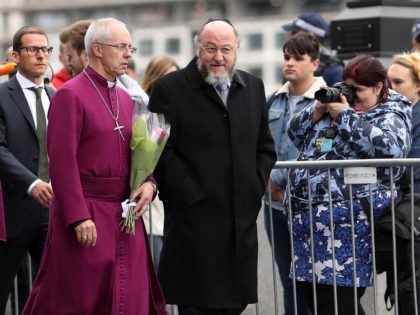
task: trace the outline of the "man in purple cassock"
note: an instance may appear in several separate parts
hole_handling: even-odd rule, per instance
[[[145,236],[142,220],[136,220],[136,235],[127,234],[121,230],[122,201],[129,197],[130,151],[129,147],[132,130],[133,104],[128,94],[116,86],[116,77],[126,72],[127,64],[135,49],[131,45],[131,36],[124,24],[112,18],[93,20],[85,36],[85,43],[89,64],[81,73],[62,86],[53,99],[50,111],[47,138],[50,177],[54,193],[52,201],[49,231],[42,263],[34,287],[24,311],[23,315],[97,315],[116,314],[133,315],[155,315],[166,314],[163,298],[152,264]],[[150,176],[131,197],[141,197],[134,213],[139,218],[153,198],[156,187]]]

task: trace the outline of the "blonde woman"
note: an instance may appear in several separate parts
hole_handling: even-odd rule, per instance
[[[152,217],[150,223],[150,213],[146,212],[143,216],[144,221],[148,235],[152,238],[153,245],[152,248],[154,264],[156,271],[159,263],[160,250],[161,252],[163,241],[163,236],[164,214],[163,205],[158,195],[151,204],[151,209]],[[170,57],[165,55],[154,57],[150,60],[146,68],[143,83],[143,90],[149,95],[155,82],[162,77],[167,74],[180,68],[175,61]],[[150,234],[150,225],[152,230]]]
[[[399,54],[394,56],[392,63],[388,70],[388,78],[391,84],[392,89],[407,97],[412,105],[412,145],[407,158],[416,158],[420,157],[420,52],[414,52],[409,54]],[[414,188],[415,192],[420,192],[420,168],[416,168],[414,172]],[[410,173],[406,172],[408,181],[410,182]],[[406,171],[410,171],[408,167]]]
[[[174,71],[179,69],[178,65],[171,57],[164,55],[158,56],[152,58],[149,62],[146,68],[142,86],[146,93],[150,94],[152,88],[155,82],[162,77],[167,74]]]

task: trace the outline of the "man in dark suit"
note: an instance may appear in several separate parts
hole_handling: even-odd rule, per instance
[[[232,315],[240,314],[248,304],[257,302],[257,262],[258,250],[256,221],[270,172],[276,158],[272,139],[268,127],[268,117],[263,84],[261,80],[243,71],[235,69],[236,54],[239,44],[236,30],[227,19],[208,20],[199,32],[195,40],[196,56],[186,68],[176,71],[157,81],[152,90],[149,106],[150,111],[164,113],[171,125],[170,137],[154,173],[157,181],[165,212],[164,241],[158,273],[166,300],[170,304],[178,304],[179,315],[215,314]]]
[[[11,286],[21,261],[28,250],[30,254],[36,271],[41,261],[45,241],[48,223],[48,210],[52,192],[49,182],[47,159],[45,147],[46,115],[53,89],[44,85],[44,75],[48,66],[48,57],[53,49],[48,44],[48,39],[45,32],[35,27],[24,26],[14,34],[12,56],[16,61],[18,70],[16,76],[7,82],[0,84],[0,178],[2,183],[5,212],[5,220],[7,237],[5,243],[0,242],[0,314],[4,312]]]

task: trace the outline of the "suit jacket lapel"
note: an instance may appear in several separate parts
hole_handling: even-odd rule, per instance
[[[16,78],[12,78],[12,79],[8,81],[8,87],[10,91],[10,95],[11,97],[14,101],[17,107],[21,111],[23,115],[27,120],[33,129],[36,134],[36,130],[33,118],[28,104],[24,94]]]
[[[44,85],[45,87],[45,89],[50,100],[50,105],[48,109],[48,111],[46,114],[48,119],[49,116],[49,113],[51,109],[51,100],[56,91],[56,90],[52,88],[48,85]]]
[[[50,100],[50,102],[52,98],[56,91],[57,90],[55,90],[48,85],[46,84],[44,85],[45,89],[45,90]]]

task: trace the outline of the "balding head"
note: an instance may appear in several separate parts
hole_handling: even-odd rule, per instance
[[[199,45],[198,47],[199,42],[202,37],[202,35],[206,35],[206,33],[211,32],[209,33],[225,34],[229,34],[229,33],[234,36],[234,37],[237,42],[237,46],[239,47],[239,40],[237,31],[233,25],[229,20],[225,19],[209,19],[201,28],[198,32],[194,39],[195,43],[196,51],[198,55],[198,53]]]
[[[197,64],[199,70],[202,74],[206,82],[213,85],[223,83],[229,83],[232,79],[234,72],[234,68],[236,60],[236,54],[239,44],[237,33],[234,27],[228,20],[220,19],[214,19],[206,22],[198,33],[195,39],[195,46],[198,59]]]

